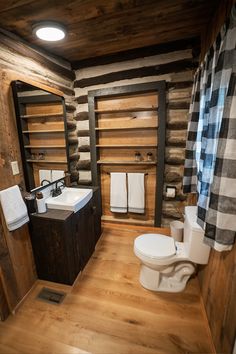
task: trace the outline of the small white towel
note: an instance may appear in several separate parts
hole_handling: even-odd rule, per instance
[[[4,190],[0,191],[0,199],[3,212],[6,222],[9,231],[12,231],[20,227],[24,224],[28,222],[29,220],[27,209],[22,197],[21,194],[19,187],[16,185],[14,186]]]
[[[135,213],[144,214],[145,212],[145,199],[144,178],[144,173],[128,173],[128,211],[131,212]]]
[[[47,180],[51,182],[51,170],[39,170],[39,181],[41,186],[41,183],[43,180]]]
[[[110,209],[112,212],[123,213],[127,213],[127,194],[126,177],[126,173],[111,173],[110,178]]]
[[[65,175],[64,171],[62,170],[52,170],[52,178],[51,180],[52,182],[64,177]]]

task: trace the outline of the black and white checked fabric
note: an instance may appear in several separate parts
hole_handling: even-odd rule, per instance
[[[236,231],[236,61],[235,63],[234,72],[232,73],[226,99],[219,137],[215,168],[213,182],[211,188],[209,207],[206,217],[205,236],[205,242],[219,251],[226,250],[230,250],[235,241]]]
[[[233,184],[232,169],[229,170],[230,164],[226,162],[228,153],[232,153],[232,149],[236,151],[236,142],[234,146],[235,139],[231,138],[233,127],[232,114],[235,118],[235,94],[234,88],[235,82],[234,76],[236,61],[236,5],[234,5],[230,19],[222,28],[215,42],[207,54],[195,76],[192,99],[190,107],[190,119],[188,127],[188,132],[186,148],[186,155],[183,185],[183,191],[186,193],[198,193],[198,223],[202,226],[205,231],[205,242],[219,251],[231,249],[235,236],[236,225],[233,221],[236,217],[236,208],[231,204],[236,202],[236,199],[229,199],[226,190]],[[236,167],[236,159],[232,156],[231,165],[235,161],[234,167]],[[227,147],[227,153],[223,150]]]

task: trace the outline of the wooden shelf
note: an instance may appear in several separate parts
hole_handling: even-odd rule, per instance
[[[58,118],[63,118],[63,114],[57,114],[53,113],[55,114],[51,113],[53,114],[38,114],[26,115],[22,115],[21,118],[24,119],[28,119],[43,118],[55,118],[53,117]]]
[[[65,149],[66,147],[66,145],[42,145],[44,146],[40,145],[25,145],[24,148],[40,149],[48,149],[61,148]]]
[[[155,161],[150,161],[152,162],[146,161],[142,161],[138,162],[134,161],[111,161],[103,160],[99,160],[98,159],[97,164],[103,164],[120,165],[156,165],[157,162]]]
[[[126,145],[128,144],[124,145],[96,145],[96,147],[101,148],[139,148],[137,149],[142,148],[156,148],[157,146],[157,144],[143,144],[145,145],[132,144]]]
[[[105,127],[95,128],[96,131],[101,131],[118,130],[128,130],[143,129],[141,130],[148,129],[156,129],[159,127],[157,126],[134,126],[132,127]]]
[[[22,133],[26,134],[30,133],[28,134],[35,133],[63,133],[66,131],[61,129],[60,129],[57,129],[53,130],[30,130],[22,131]]]
[[[65,160],[52,160],[36,159],[28,159],[25,161],[32,163],[56,163],[61,164],[65,164],[68,162]]]
[[[135,107],[133,108],[121,109],[103,110],[95,109],[94,112],[97,113],[104,114],[117,113],[134,112],[151,111],[157,111],[158,109],[158,107]]]

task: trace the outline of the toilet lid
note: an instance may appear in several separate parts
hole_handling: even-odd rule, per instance
[[[153,258],[157,258],[157,259],[170,257],[176,254],[175,240],[171,237],[169,237],[159,234],[144,234],[142,235],[141,235],[135,239],[134,247],[142,254],[149,257]]]

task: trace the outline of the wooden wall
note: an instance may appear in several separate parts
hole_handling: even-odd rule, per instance
[[[79,141],[80,159],[78,164],[79,176],[79,183],[87,184],[91,183],[89,142],[89,132],[87,94],[89,90],[104,88],[108,88],[125,85],[152,82],[162,80],[166,80],[167,84],[167,126],[165,160],[165,184],[176,186],[177,190],[177,195],[175,199],[168,200],[164,195],[162,225],[168,225],[171,220],[181,218],[183,205],[186,203],[186,197],[181,190],[186,137],[187,119],[192,87],[193,73],[196,63],[193,57],[192,45],[192,41],[179,41],[181,42],[160,46],[159,55],[156,47],[156,53],[148,56],[135,58],[124,60],[124,57],[118,62],[105,63],[101,65],[86,67],[86,63],[83,63],[84,67],[76,71],[75,92],[76,99],[78,103],[77,112],[77,126],[79,137]]]
[[[0,31],[0,177],[0,190],[18,184],[24,186],[24,182],[18,138],[10,83],[14,80],[21,80],[58,94],[64,94],[69,112],[68,116],[68,120],[73,119],[73,93],[72,84],[73,74],[68,63],[57,60],[28,47],[24,42],[5,32]],[[28,225],[25,225],[19,229],[13,232],[8,232],[2,212],[0,209],[0,317],[4,318],[7,312],[6,305],[12,310],[31,288],[36,279],[36,276],[29,235]],[[11,161],[18,161],[19,164],[20,174],[13,176],[10,165]]]
[[[213,250],[211,252],[210,259],[208,265],[200,270],[199,277],[202,296],[205,307],[214,343],[217,353],[224,354],[232,354],[236,331],[236,244],[232,251],[220,253]],[[206,34],[202,39],[202,58],[214,40],[230,11],[232,3],[236,1],[228,0],[226,1],[221,1],[219,9],[206,30]]]

